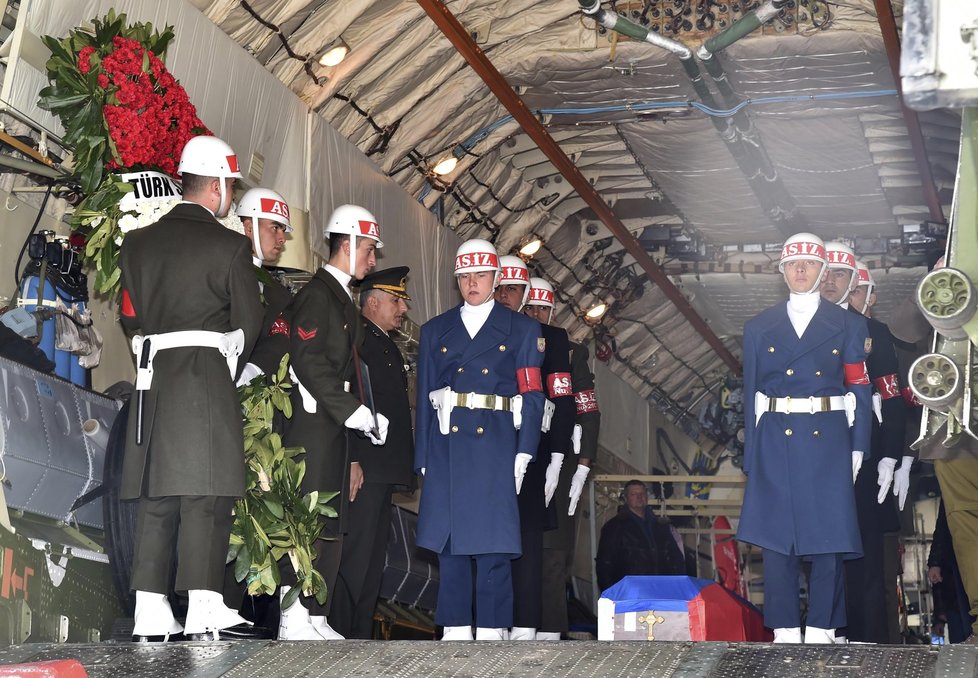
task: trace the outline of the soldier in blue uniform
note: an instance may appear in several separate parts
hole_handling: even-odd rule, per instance
[[[852,486],[870,442],[871,392],[865,365],[868,335],[863,319],[832,304],[820,303],[818,287],[826,268],[825,244],[815,235],[802,233],[789,237],[783,248],[779,265],[790,291],[789,301],[767,309],[746,323],[744,335],[745,469],[748,478],[737,539],[763,548],[765,624],[775,630],[775,642],[801,642],[798,582],[802,558],[811,561],[806,643],[834,643],[834,629],[845,625],[842,557],[862,554]]]
[[[477,639],[501,639],[514,620],[511,560],[521,554],[517,496],[528,464],[535,456],[540,439],[544,400],[541,369],[545,347],[538,323],[495,302],[492,296],[501,272],[495,248],[485,240],[475,239],[463,243],[456,254],[455,271],[463,303],[422,325],[418,363],[415,471],[424,475],[416,544],[439,554],[440,578],[436,623],[446,628],[442,640],[471,640],[474,616]],[[475,612],[473,616],[472,560],[476,563]]]
[[[873,389],[873,410],[870,458],[864,461],[874,461],[878,474],[868,472],[860,474],[855,484],[857,514],[864,557],[845,561],[847,617],[846,638],[851,641],[881,643],[889,643],[888,614],[896,618],[896,609],[887,610],[887,588],[897,584],[887,580],[884,564],[886,551],[884,543],[884,534],[899,531],[899,522],[893,501],[889,494],[897,461],[903,448],[906,414],[898,377],[899,368],[892,338],[886,325],[874,319],[866,318],[871,345],[866,361],[867,370]],[[852,249],[843,243],[827,242],[826,249],[830,270],[820,289],[822,299],[855,313],[860,313],[848,303],[858,281],[856,257]]]
[[[546,344],[542,372],[548,402],[537,457],[528,466],[522,490],[518,497],[522,548],[522,556],[513,561],[514,605],[514,624],[509,640],[535,640],[537,629],[542,625],[543,609],[543,551],[544,533],[557,527],[556,505],[551,503],[559,481],[562,465],[571,445],[575,408],[571,383],[569,339],[564,329],[541,322],[541,332]],[[534,288],[525,263],[517,256],[505,255],[500,258],[502,273],[495,295],[496,301],[514,311],[524,310],[531,296],[538,298],[546,291],[541,287]],[[531,317],[540,320],[533,313],[526,313]]]

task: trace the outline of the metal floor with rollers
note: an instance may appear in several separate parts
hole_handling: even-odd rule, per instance
[[[534,642],[341,641],[337,642],[283,642],[255,640],[210,643],[178,642],[163,644],[107,643],[93,644],[27,644],[0,649],[0,665],[67,659],[79,660],[92,678],[138,677],[238,678],[248,676],[295,678],[373,676],[475,677],[634,676],[643,678],[736,677],[914,678],[978,676],[978,646],[877,646],[871,645],[817,646],[714,642],[609,642],[587,641]]]

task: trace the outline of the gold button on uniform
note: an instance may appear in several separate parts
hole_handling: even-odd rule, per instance
[[[489,369],[487,368],[483,368],[481,371],[483,375],[488,375],[489,373]]]
[[[499,347],[499,351],[503,352],[506,350],[506,346],[504,345],[500,345]]]
[[[458,373],[464,373],[464,367],[459,367],[457,370]]]
[[[453,433],[458,432],[458,427],[457,425],[453,425],[451,429],[451,430]]]
[[[792,368],[788,368],[786,371],[786,375],[791,376],[794,374],[794,370]]]
[[[478,435],[482,435],[484,432],[484,428],[480,426],[481,427],[477,427],[476,432]]]
[[[822,372],[820,371],[816,371],[815,374],[816,377],[820,377],[822,376]]]
[[[447,347],[443,346],[442,346],[440,350],[442,353],[446,353],[447,351]]]
[[[785,430],[785,434],[786,436],[790,436],[794,434],[793,433],[792,429],[789,428]]]
[[[767,348],[769,353],[774,353],[775,351],[775,347],[771,346]]]
[[[839,349],[835,348],[832,350],[832,354],[835,355],[839,355],[840,352]]]
[[[817,438],[818,437],[820,437],[820,431],[816,430],[814,431],[813,432],[813,436]]]

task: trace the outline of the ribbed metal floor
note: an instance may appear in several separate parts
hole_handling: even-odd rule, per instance
[[[599,642],[553,642],[449,643],[410,641],[274,642],[270,640],[208,643],[171,643],[164,645],[117,643],[63,645],[22,645],[0,650],[0,664],[6,664],[72,658],[79,660],[92,678],[141,677],[234,678],[260,676],[264,678],[300,678],[372,676],[475,677],[517,676],[531,678],[557,676],[639,676],[643,678],[742,677],[946,678],[978,675],[978,648],[957,646],[940,648],[925,646],[779,646],[741,643]]]

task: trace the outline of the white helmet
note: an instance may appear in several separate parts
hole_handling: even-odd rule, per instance
[[[865,301],[862,308],[858,310],[864,315],[870,306],[870,299],[875,290],[876,284],[874,279],[868,267],[860,261],[856,262],[857,287],[863,286],[867,287]]]
[[[488,271],[500,271],[500,263],[495,247],[489,242],[483,239],[471,239],[461,244],[456,252],[454,272],[456,276],[465,273]],[[497,286],[499,281],[497,276]]]
[[[825,242],[826,259],[829,269],[839,269],[848,270],[850,273],[849,281],[845,292],[837,303],[840,304],[845,303],[850,293],[855,287],[857,277],[856,272],[856,260],[854,252],[851,247],[843,243],[836,241]]]
[[[291,233],[293,229],[290,220],[290,212],[288,204],[280,194],[270,189],[264,188],[252,188],[243,195],[237,207],[237,213],[239,217],[263,218],[272,220],[284,225],[287,233]]]
[[[861,261],[856,261],[857,281],[857,286],[870,286],[869,294],[873,293],[876,283],[868,267]]]
[[[539,277],[530,277],[530,295],[526,305],[548,307],[550,311],[548,323],[552,322],[555,308],[555,291],[552,285],[547,281]]]
[[[255,256],[263,262],[266,258],[261,246],[258,219],[269,219],[284,225],[286,234],[292,232],[289,208],[284,198],[276,192],[265,188],[254,188],[247,191],[242,197],[237,209],[238,216],[242,218],[248,217],[252,219],[251,235]]]
[[[182,151],[177,173],[181,175],[185,172],[204,177],[229,178],[241,178],[236,154],[226,142],[214,136],[196,136],[187,141]]]
[[[526,305],[530,290],[530,280],[528,268],[521,258],[513,255],[504,255],[498,258],[501,270],[501,275],[499,279],[499,284],[515,284],[524,286],[523,296],[521,301],[520,308]]]
[[[856,260],[854,252],[851,247],[843,243],[836,241],[830,241],[825,243],[825,248],[827,263],[830,268],[843,268],[855,272],[856,268]]]
[[[786,262],[801,260],[813,260],[821,262],[821,268],[814,287],[805,294],[816,292],[827,267],[827,262],[825,246],[821,238],[811,233],[803,232],[790,236],[784,243],[778,265],[779,270],[783,275]]]
[[[364,237],[374,240],[378,249],[383,247],[383,243],[380,238],[379,226],[375,217],[369,211],[362,207],[350,204],[345,204],[333,209],[323,233],[328,241],[330,234],[350,235],[350,275],[355,275],[356,264],[357,238]]]

